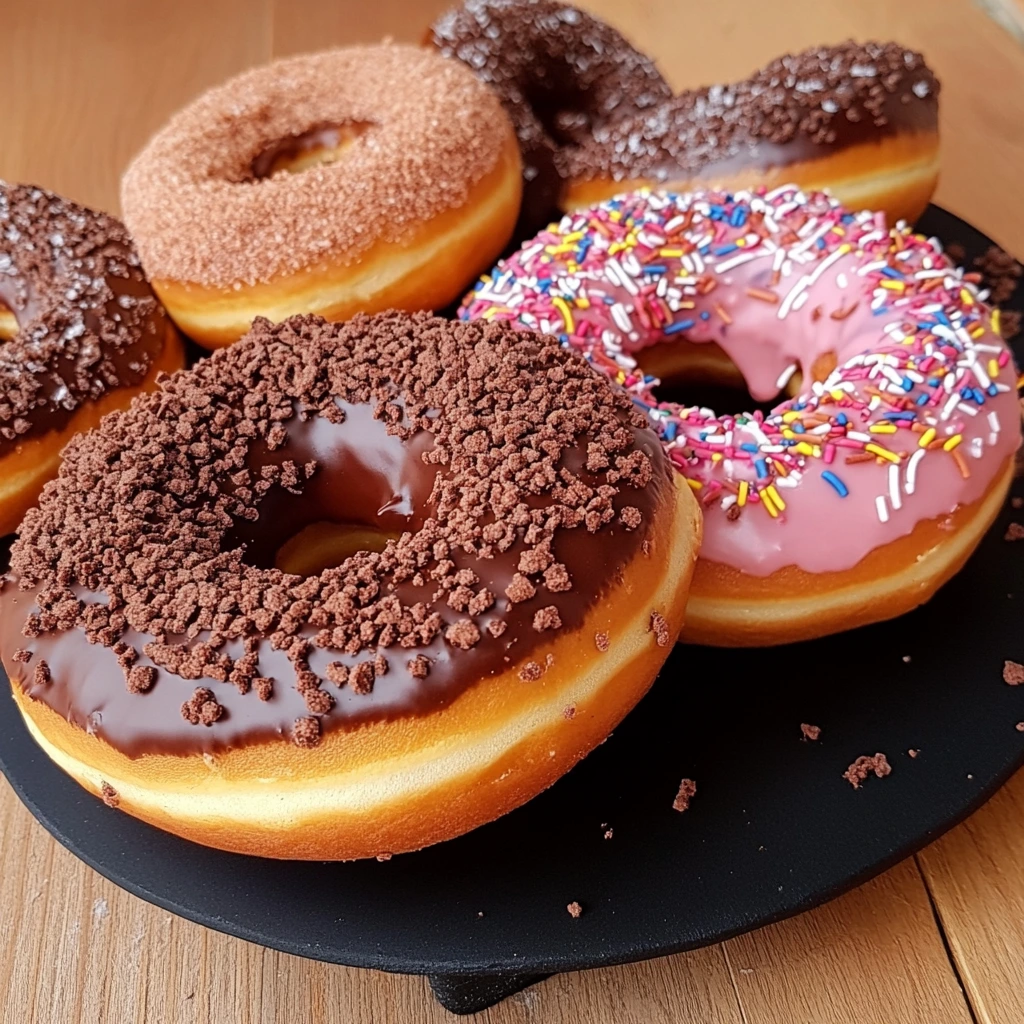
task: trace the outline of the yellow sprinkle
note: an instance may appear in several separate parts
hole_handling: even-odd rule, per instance
[[[785,440],[792,440],[797,436],[794,431],[788,428],[783,428],[782,435]]]
[[[919,440],[919,448],[927,448],[936,435],[935,428],[929,427],[921,436]]]
[[[581,230],[567,234],[564,238],[565,243],[569,243],[578,241],[584,237],[585,232]]]
[[[746,505],[749,489],[749,485],[747,481],[740,481],[737,499],[737,506],[742,507]]]
[[[981,337],[985,334],[985,330],[980,324],[976,325],[969,333],[973,340]]]
[[[571,260],[567,262],[566,268],[566,272],[570,274],[574,274],[579,270],[579,266]]]
[[[622,385],[626,378],[624,372],[620,370],[616,376],[616,384]]]
[[[610,244],[608,250],[609,255],[614,256],[628,247],[622,241],[617,241]]]
[[[576,305],[578,309],[585,310],[590,308],[590,303],[588,298],[581,291],[576,298]]]
[[[948,452],[956,448],[962,441],[962,434],[956,434],[949,438],[943,445],[943,449]]]
[[[995,358],[990,358],[988,365],[988,374],[993,380],[999,376],[999,364]]]
[[[779,511],[784,511],[787,506],[779,494],[774,484],[764,488]]]
[[[835,401],[841,401],[845,396],[844,392],[840,390],[836,389],[830,392],[830,397]]]
[[[906,290],[904,282],[890,279],[886,279],[879,282],[881,287],[889,290],[900,291]]]
[[[870,433],[883,434],[896,434],[897,428],[894,424],[888,423],[875,423],[868,427]]]
[[[701,490],[703,485],[698,481],[694,480],[690,478],[686,478],[687,484],[695,491]]]
[[[869,443],[865,445],[865,451],[869,452],[890,462],[898,463],[900,460],[898,455],[873,443]]]
[[[960,297],[964,304],[969,305],[973,305],[974,301],[972,296],[970,292],[966,288],[962,288],[960,293]]]
[[[991,317],[991,325],[993,333],[1000,334],[1000,309],[993,309]]]
[[[713,452],[711,458],[712,462],[718,462],[723,459],[723,455],[718,452]]]
[[[501,313],[510,312],[509,307],[505,306],[492,306],[483,313],[483,318],[488,321],[498,314]]]
[[[773,518],[778,518],[778,512],[774,505],[770,496],[767,492],[767,489],[763,489],[758,492],[761,498],[762,503],[765,508]]]
[[[739,248],[744,248],[747,244],[746,237],[741,237],[736,239],[734,244]]]
[[[617,210],[612,210],[609,214],[609,219],[615,222],[621,221],[622,216],[621,211]]]
[[[802,418],[803,414],[801,411],[790,410],[783,414],[783,422],[787,423],[791,423]]]
[[[681,248],[669,248],[663,248],[659,250],[659,256],[670,258],[674,257],[678,258],[685,254]]]
[[[841,227],[837,225],[832,228],[832,233],[833,233],[840,237],[845,237],[846,231]]]
[[[797,445],[793,446],[792,450],[802,455],[809,457],[813,457],[816,449],[806,441],[800,441]]]
[[[559,296],[551,296],[552,303],[561,315],[564,323],[566,333],[573,333],[575,325],[571,311],[565,300]]]

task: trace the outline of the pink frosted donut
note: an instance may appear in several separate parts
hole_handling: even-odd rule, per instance
[[[564,344],[585,351],[594,365],[626,387],[654,421],[671,460],[698,495],[705,512],[704,538],[682,638],[720,645],[764,645],[804,639],[896,616],[925,601],[961,567],[995,517],[1006,495],[1021,434],[1014,361],[999,331],[999,312],[987,305],[976,276],[954,267],[937,240],[914,234],[902,221],[890,229],[882,213],[850,213],[829,196],[787,186],[768,192],[632,193],[570,215],[540,234],[476,285],[459,312],[464,319],[503,319],[560,336]],[[757,401],[769,400],[799,382],[799,392],[768,412],[727,413],[657,401],[660,377],[700,373],[723,376],[739,373]]]

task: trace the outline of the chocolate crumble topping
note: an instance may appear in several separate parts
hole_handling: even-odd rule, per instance
[[[673,810],[682,813],[689,809],[690,803],[696,792],[697,787],[694,780],[687,778],[683,778],[680,783],[676,796],[673,801],[672,806]]]
[[[655,639],[658,646],[668,646],[672,640],[671,631],[667,622],[661,614],[655,611],[651,615],[649,630],[654,633]]]
[[[803,740],[818,741],[822,730],[819,726],[807,723],[801,723],[800,728]]]
[[[576,901],[572,901],[567,906],[567,910],[570,916],[575,919],[580,917],[583,911],[580,903]]]
[[[24,677],[15,681],[75,722],[105,709],[97,733],[125,752],[213,750],[252,738],[292,734],[301,745],[325,729],[374,716],[419,713],[507,667],[529,681],[545,671],[532,651],[559,630],[574,629],[644,543],[653,516],[673,499],[671,472],[656,438],[629,400],[553,339],[525,334],[505,324],[454,323],[422,314],[389,313],[336,325],[305,315],[275,325],[257,319],[249,337],[169,379],[67,447],[60,474],[27,517],[12,550],[12,585],[0,592],[0,651],[29,650],[37,657],[60,645],[79,645],[61,664],[116,662],[124,676],[120,698],[101,683],[110,673],[92,670],[86,689],[63,679],[36,693]],[[378,510],[377,486],[398,494],[392,480],[349,478],[339,488],[336,468],[324,454],[342,444],[342,453],[377,445],[402,472],[409,500],[383,550],[362,550],[309,577],[275,568],[275,553],[301,515],[321,519],[320,502],[359,499]],[[607,469],[587,470],[587,448],[595,443],[608,453]],[[623,529],[619,513],[628,506],[642,517],[636,530]]]
[[[892,769],[884,753],[877,753],[872,756],[863,755],[857,758],[847,769],[843,774],[843,778],[847,780],[854,789],[859,789],[862,782],[872,773],[878,778],[882,778],[891,774]]]
[[[120,799],[116,790],[108,783],[104,781],[101,787],[101,794],[103,802],[109,807],[114,808],[118,808],[120,804]]]
[[[1005,660],[1002,675],[1004,682],[1013,686],[1021,685],[1024,681],[1024,665],[1010,660]]]

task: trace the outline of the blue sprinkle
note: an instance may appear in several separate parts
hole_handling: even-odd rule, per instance
[[[824,250],[826,247],[826,242],[823,236],[816,240],[816,247],[820,250]]]
[[[791,428],[794,433],[801,434],[806,432],[805,428],[801,422],[795,422],[791,424]]]
[[[883,418],[892,421],[912,420],[916,418],[914,413],[907,411],[902,412],[888,412],[883,414]]]
[[[848,424],[848,419],[845,413],[839,412],[836,418],[838,423],[844,426]]]
[[[921,406],[927,404],[928,400],[928,395],[921,393],[916,400],[916,405]]]
[[[704,310],[700,315],[700,319],[706,321],[710,318],[710,313]]]
[[[738,446],[740,449],[749,453],[756,453],[759,451],[759,447],[755,444],[751,443],[744,443]]]
[[[904,391],[908,392],[912,391],[914,386],[914,382],[907,376],[903,376],[902,381],[902,386]]]
[[[880,269],[882,274],[891,278],[903,280],[904,276],[900,272],[887,265]]]
[[[945,326],[950,327],[952,326],[950,320],[944,312],[940,310],[935,313],[936,319]]]
[[[633,403],[643,410],[648,411],[653,407],[643,402],[634,396],[632,399]]]
[[[484,286],[484,282],[482,280],[477,282],[474,286],[473,290],[478,291],[482,290]]]
[[[763,458],[754,459],[754,463],[758,479],[767,479],[768,475],[766,463]]]
[[[565,333],[560,333],[558,336],[559,341],[563,346],[568,344],[569,336]]]
[[[643,269],[643,273],[654,274],[661,274],[665,273],[667,269],[665,265],[646,265]]]
[[[652,375],[644,375],[643,380],[645,384],[649,384],[658,379]]]
[[[939,378],[935,377],[928,377],[927,382],[928,386],[933,387],[938,387],[941,383]]]
[[[847,224],[852,223],[855,219],[854,215],[850,214],[845,214],[841,219],[842,224]]]
[[[846,497],[849,493],[848,489],[842,481],[834,474],[830,471],[826,470],[822,472],[822,478],[833,487],[840,497]]]
[[[982,392],[976,387],[973,391],[973,397],[976,403],[980,405],[984,405],[984,396]]]
[[[973,399],[973,393],[971,388],[967,387],[962,387],[959,392],[961,398],[968,400]]]
[[[663,333],[669,335],[690,329],[695,325],[695,321],[691,319],[687,319],[667,325],[663,329]]]
[[[698,253],[703,256],[709,252],[711,248],[710,243],[706,243],[698,248]]]
[[[605,295],[603,299],[604,304],[609,305],[615,305],[615,300],[612,296]]]
[[[724,256],[736,251],[740,247],[733,243],[729,243],[718,247],[713,250],[714,255],[719,256]]]
[[[998,390],[995,384],[990,384],[986,391],[989,396],[994,396],[998,394]]]
[[[734,227],[741,227],[745,225],[747,218],[747,208],[741,206],[735,208],[730,219],[730,224]]]
[[[663,437],[670,442],[675,440],[678,429],[677,424],[673,421],[668,421],[664,424],[663,433]]]

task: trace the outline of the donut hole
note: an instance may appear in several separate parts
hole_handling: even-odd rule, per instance
[[[368,121],[347,121],[340,123],[327,123],[314,126],[305,131],[271,141],[252,160],[250,168],[252,178],[258,180],[270,177],[281,172],[297,174],[316,166],[333,164],[374,124]]]
[[[345,418],[336,424],[319,415],[289,419],[285,443],[271,450],[263,441],[254,444],[248,455],[246,467],[252,479],[263,477],[271,466],[313,467],[310,476],[291,486],[273,486],[258,502],[256,520],[239,519],[228,529],[222,541],[223,550],[242,549],[242,562],[260,569],[275,568],[301,576],[311,576],[338,565],[357,552],[383,550],[387,543],[407,532],[421,529],[429,513],[429,500],[439,467],[423,462],[423,454],[434,447],[433,435],[423,429],[406,440],[389,432],[384,420],[374,417],[374,404],[337,403]]]
[[[13,313],[7,306],[0,302],[0,342],[4,342],[12,340],[18,332],[18,323]]]

